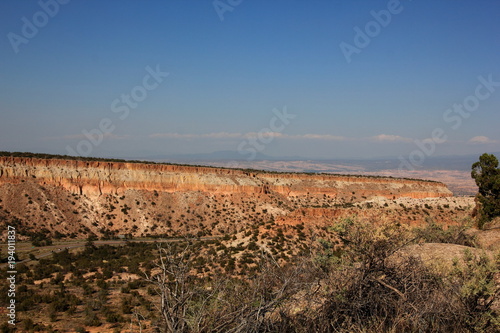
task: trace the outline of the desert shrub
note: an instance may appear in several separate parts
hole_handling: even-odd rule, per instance
[[[306,309],[293,316],[285,316],[272,324],[274,330],[294,332],[301,331],[332,332],[496,332],[500,327],[500,322],[492,307],[493,302],[498,293],[495,287],[495,274],[498,270],[498,262],[493,262],[486,257],[466,256],[465,265],[456,264],[453,272],[447,274],[434,272],[417,259],[410,257],[397,261],[390,255],[410,241],[412,236],[398,227],[386,226],[375,229],[372,224],[361,223],[353,220],[346,220],[333,228],[345,244],[341,257],[331,262],[326,273],[327,277],[323,279],[327,293],[322,295],[323,301],[319,307]]]
[[[43,228],[41,231],[37,232],[32,232],[30,235],[30,239],[33,245],[37,247],[48,246],[52,245],[52,240],[50,237],[50,233],[47,229]]]
[[[105,318],[108,323],[116,323],[123,322],[124,320],[123,316],[115,312],[108,307],[104,307],[103,311],[101,312],[104,314]]]
[[[440,280],[425,268],[422,263],[414,259],[408,259],[395,266],[385,265],[382,260],[373,262],[371,266],[362,262],[355,266],[338,265],[329,272],[328,284],[333,291],[328,295],[327,299],[317,312],[309,314],[311,326],[316,331],[324,332],[333,331],[347,332],[356,331],[366,331],[370,332],[389,331],[397,332],[410,331],[440,331],[443,327],[453,330],[458,314],[450,304],[441,287]]]
[[[270,258],[261,258],[258,271],[251,280],[233,279],[227,276],[218,276],[212,280],[201,280],[192,273],[192,264],[187,259],[190,246],[183,249],[174,250],[170,247],[160,249],[161,256],[158,263],[159,273],[148,278],[150,285],[150,292],[154,292],[160,297],[159,314],[160,320],[156,325],[160,332],[171,332],[175,331],[192,332],[251,332],[266,331],[269,324],[267,317],[280,309],[285,309],[285,304],[304,286],[307,266],[301,263],[295,266],[286,266],[280,265]],[[234,270],[235,258],[230,258],[226,266],[226,270]]]
[[[101,324],[101,320],[100,322],[99,318],[94,310],[92,305],[88,304],[86,305],[84,312],[84,324],[87,326],[100,326]]]
[[[131,314],[132,312],[133,306],[133,302],[132,297],[128,296],[130,297],[123,297],[121,300],[121,312],[124,314]]]
[[[487,331],[500,331],[500,317],[493,310],[493,303],[497,299],[500,292],[497,287],[495,281],[495,276],[498,272],[500,268],[500,255],[494,260],[485,255],[473,255],[471,251],[466,250],[463,259],[463,264],[455,260],[454,267],[450,275],[446,278],[447,288],[452,296],[453,295],[459,300],[461,305],[462,319],[461,323],[472,331],[478,332]]]
[[[17,332],[16,327],[7,323],[8,322],[4,322],[0,327],[0,332],[5,333]]]
[[[57,321],[57,312],[54,306],[51,304],[49,307],[48,311],[49,319],[52,323],[53,322]]]
[[[456,226],[450,226],[445,230],[442,225],[440,225],[429,219],[423,227],[414,228],[415,240],[430,243],[447,243],[475,247],[477,243],[475,236],[467,233],[466,231],[471,227],[466,223]]]

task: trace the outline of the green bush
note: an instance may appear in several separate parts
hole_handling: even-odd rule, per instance
[[[473,164],[471,174],[479,188],[479,191],[476,197],[479,203],[478,208],[478,227],[482,228],[485,223],[498,216],[500,216],[500,170],[498,167],[499,163],[497,158],[493,155],[489,154],[484,154],[480,156],[479,161]]]

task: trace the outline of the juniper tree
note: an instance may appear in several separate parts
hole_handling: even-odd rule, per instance
[[[478,162],[475,162],[472,166],[472,170],[471,175],[474,179],[479,189],[479,191],[476,197],[479,202],[479,210],[478,225],[481,229],[486,222],[500,215],[500,169],[498,168],[499,162],[497,158],[494,155],[485,153],[486,154],[481,155]]]

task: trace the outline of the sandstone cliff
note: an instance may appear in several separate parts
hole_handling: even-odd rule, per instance
[[[0,184],[20,182],[27,179],[36,183],[60,186],[73,193],[92,196],[106,194],[122,194],[129,190],[140,190],[170,192],[198,191],[212,193],[244,193],[248,194],[263,193],[277,193],[285,196],[324,195],[345,198],[366,198],[377,196],[388,198],[408,197],[412,198],[445,197],[453,195],[444,184],[436,182],[390,178],[381,178],[354,176],[268,173],[260,172],[255,173],[232,169],[158,164],[84,161],[9,157],[0,157]]]
[[[51,159],[2,156],[0,160],[0,223],[17,225],[20,235],[33,239],[40,232],[61,237],[85,237],[94,234],[100,237],[109,237],[126,234],[137,236],[157,235],[178,236],[191,234],[200,236],[225,235],[248,228],[263,228],[263,225],[307,223],[328,225],[337,217],[363,211],[353,207],[371,200],[392,202],[399,199],[418,200],[425,198],[449,197],[453,194],[441,183],[417,180],[314,174],[290,174],[203,167],[159,164]],[[398,205],[392,209],[395,218],[404,220],[400,212],[402,208]]]

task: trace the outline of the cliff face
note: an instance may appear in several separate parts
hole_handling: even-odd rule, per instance
[[[376,178],[349,176],[292,174],[254,173],[239,170],[189,166],[111,162],[96,162],[10,157],[0,157],[0,184],[17,183],[28,180],[43,185],[52,185],[61,187],[75,194],[91,196],[110,194],[120,195],[129,190],[140,190],[164,192],[186,192],[197,191],[215,194],[266,194],[275,193],[286,197],[297,196],[328,196],[353,200],[377,196],[391,199],[403,197],[417,198],[446,197],[453,195],[443,183],[390,178]]]
[[[85,238],[93,234],[99,237],[108,237],[125,234],[136,236],[159,235],[177,236],[192,235],[205,236],[226,235],[239,231],[243,228],[260,226],[264,223],[293,225],[302,222],[309,224],[329,224],[338,217],[348,214],[361,214],[364,210],[363,203],[368,201],[393,203],[395,200],[446,197],[453,195],[444,184],[424,181],[386,178],[374,178],[349,176],[269,173],[204,167],[116,162],[62,160],[15,157],[0,157],[0,221],[16,226],[20,236],[32,238],[34,233],[42,232],[54,236]],[[395,220],[401,220],[400,205],[390,210],[398,211]],[[386,206],[381,206],[377,214],[383,214]]]

